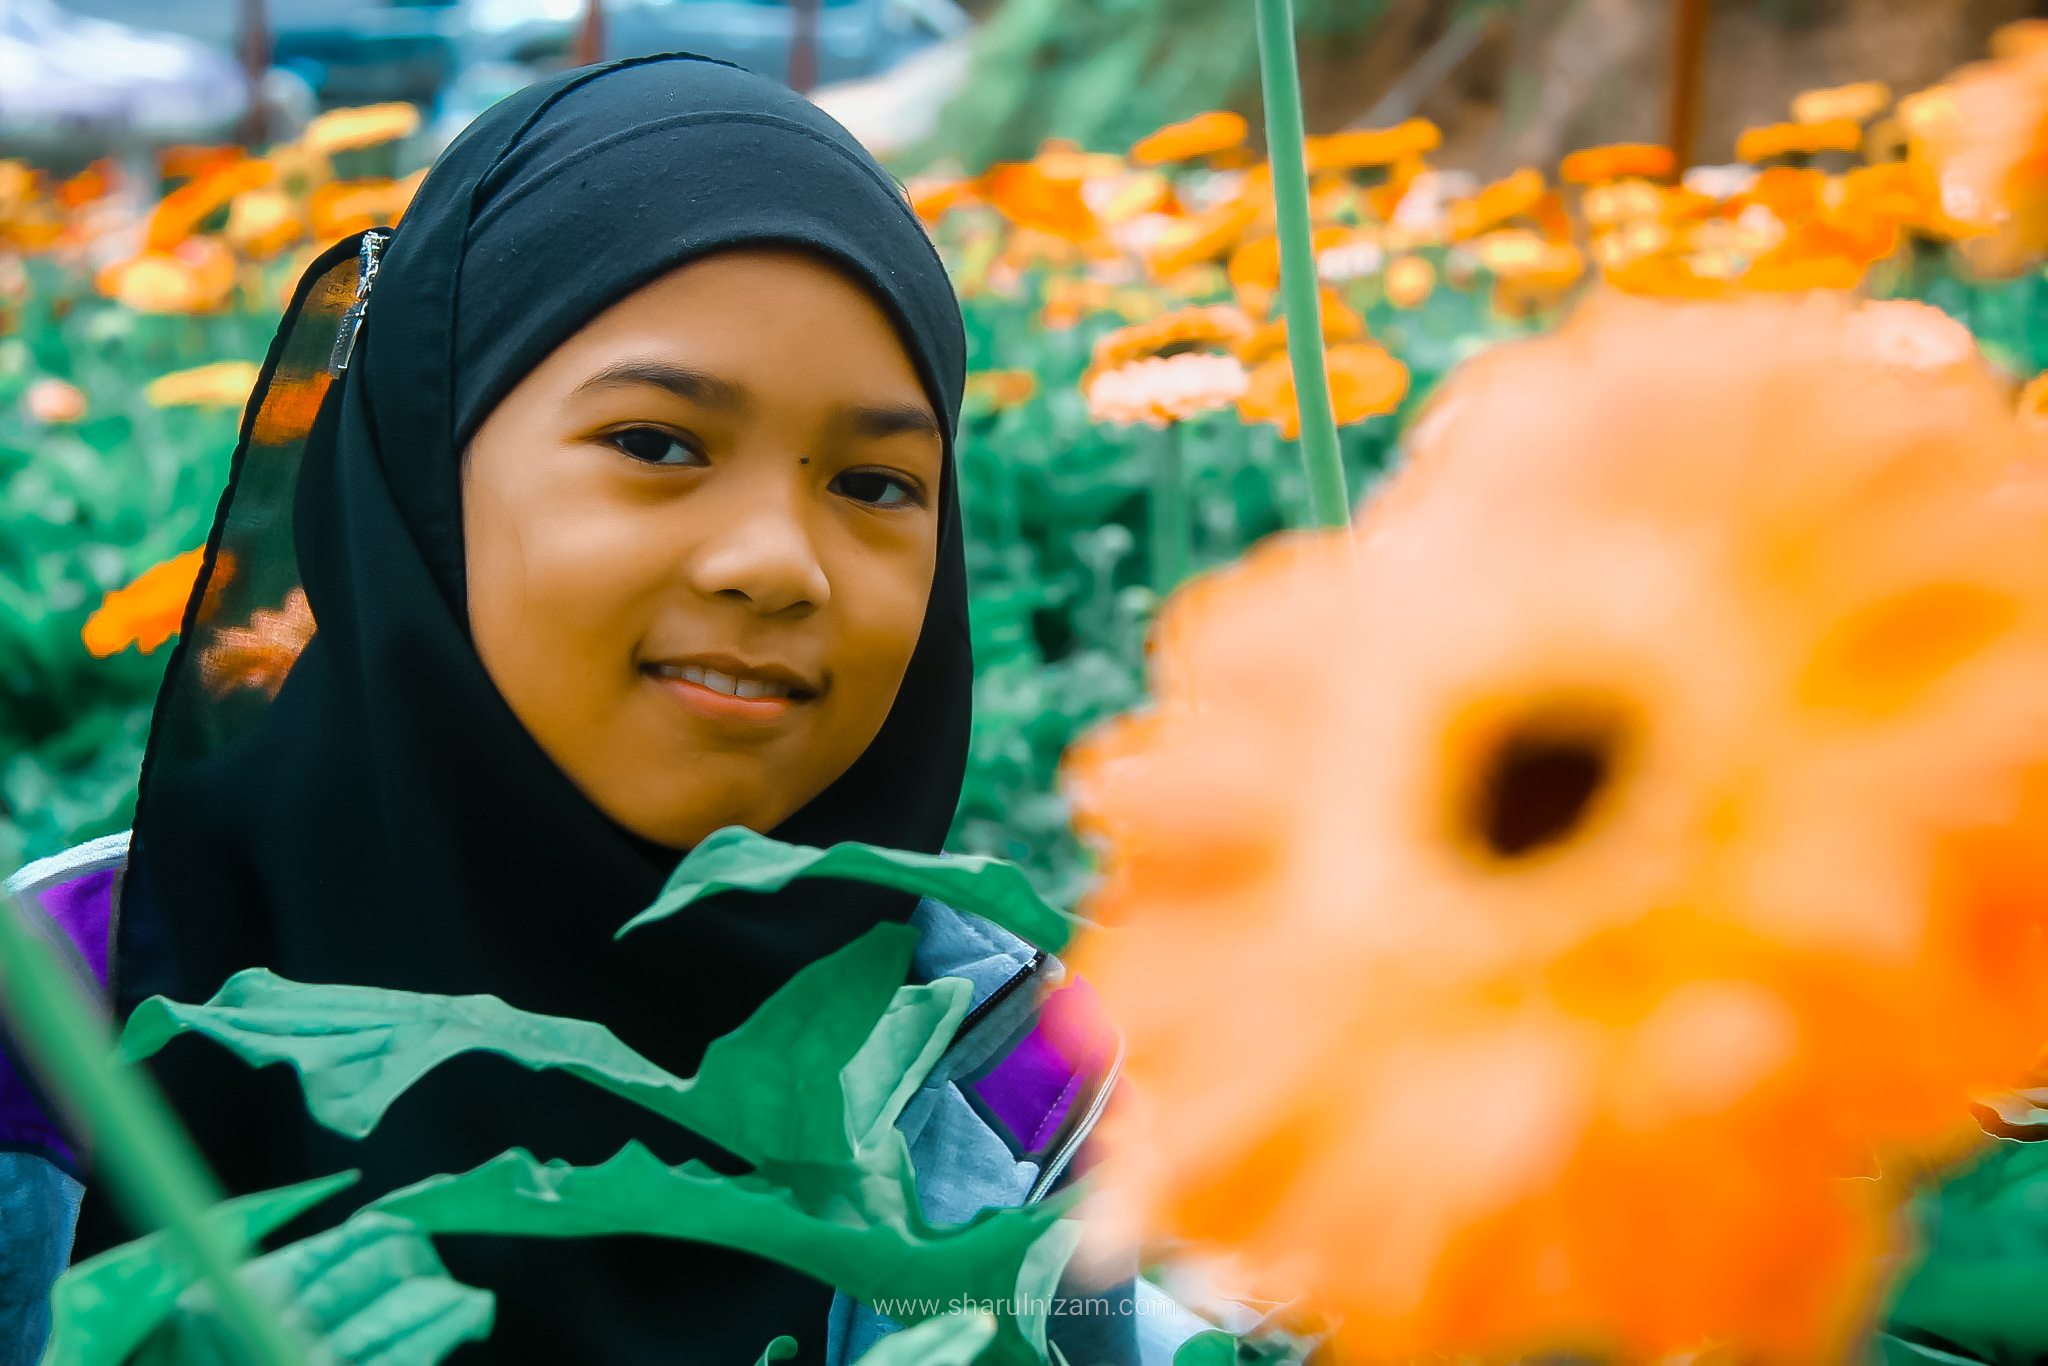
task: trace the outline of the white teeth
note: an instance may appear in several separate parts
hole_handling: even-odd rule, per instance
[[[654,665],[655,672],[670,677],[677,677],[724,694],[744,699],[785,698],[791,694],[789,685],[779,681],[737,678],[698,666]]]

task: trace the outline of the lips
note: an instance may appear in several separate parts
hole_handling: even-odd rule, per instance
[[[711,719],[758,722],[774,720],[788,713],[796,705],[814,700],[824,689],[794,670],[777,664],[753,664],[723,656],[701,656],[693,658],[645,662],[641,671],[692,710]]]

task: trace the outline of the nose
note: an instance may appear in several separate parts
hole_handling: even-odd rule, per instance
[[[717,530],[700,545],[686,567],[690,587],[707,597],[742,603],[759,616],[805,615],[826,605],[832,592],[812,535],[788,489],[765,489],[755,480],[753,489],[717,519]]]

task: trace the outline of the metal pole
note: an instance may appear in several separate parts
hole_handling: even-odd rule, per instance
[[[789,85],[799,93],[808,94],[818,83],[819,69],[817,33],[819,16],[819,0],[791,0],[792,26],[787,72]]]
[[[106,1032],[50,946],[31,927],[13,898],[0,894],[0,1009],[10,1032],[58,1103],[90,1139],[94,1167],[129,1220],[139,1227],[168,1229],[212,1287],[219,1310],[246,1361],[258,1366],[302,1366],[306,1356],[274,1311],[247,1287],[234,1271],[247,1250],[203,1214],[221,1195],[159,1094],[139,1070],[115,1064]]]
[[[1269,157],[1276,211],[1288,348],[1301,420],[1300,444],[1307,469],[1312,515],[1319,526],[1340,527],[1348,523],[1350,511],[1325,363],[1318,278],[1313,249],[1304,143],[1305,132],[1290,0],[1255,0]]]

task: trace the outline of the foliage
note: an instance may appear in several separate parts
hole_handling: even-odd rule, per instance
[[[283,1060],[298,1071],[314,1118],[345,1135],[367,1135],[395,1099],[436,1065],[460,1053],[486,1049],[533,1068],[561,1068],[689,1128],[752,1164],[746,1176],[726,1177],[695,1161],[669,1168],[636,1142],[597,1167],[580,1168],[513,1150],[465,1174],[435,1176],[383,1197],[371,1206],[430,1233],[487,1233],[563,1237],[632,1233],[695,1239],[773,1257],[862,1299],[1011,1305],[987,1333],[973,1318],[932,1329],[915,1346],[941,1361],[986,1348],[986,1360],[1034,1366],[1046,1360],[1043,1319],[1013,1311],[1048,1299],[1073,1245],[1061,1198],[1017,1210],[988,1210],[961,1226],[933,1226],[923,1218],[897,1116],[949,1043],[968,1007],[967,983],[958,979],[903,987],[917,932],[887,923],[798,974],[734,1032],[713,1043],[694,1079],[675,1078],[633,1052],[601,1025],[524,1013],[492,997],[446,997],[360,987],[301,985],[255,969],[237,975],[204,1007],[153,999],[137,1010],[122,1038],[127,1057],[145,1059],[184,1031],[209,1036],[255,1066]],[[928,859],[915,877],[900,863],[884,869],[893,882],[931,892],[957,872]],[[1055,911],[1038,904],[1031,914],[1040,925],[1058,925]],[[834,876],[863,876],[871,866],[840,867]]]

